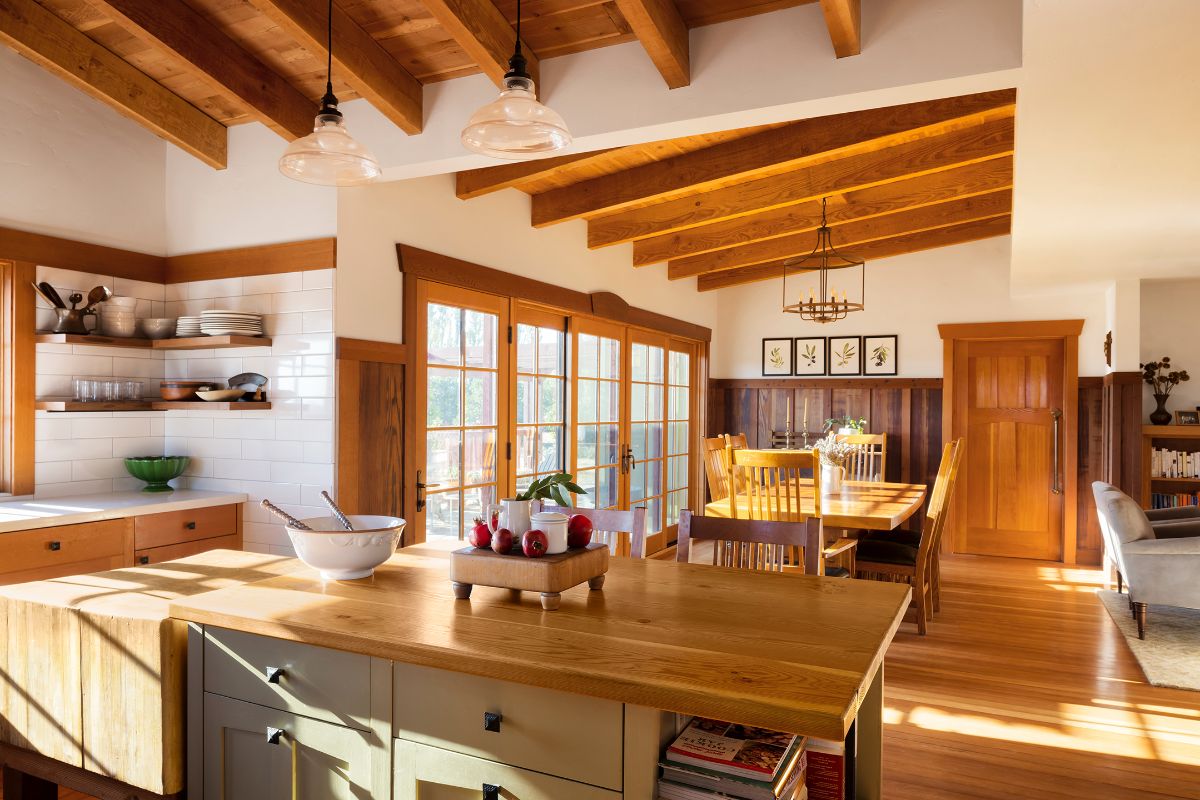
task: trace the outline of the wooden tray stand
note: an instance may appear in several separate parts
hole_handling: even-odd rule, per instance
[[[601,589],[608,569],[610,553],[607,544],[593,543],[584,548],[569,550],[563,553],[535,558],[529,558],[516,552],[502,555],[491,550],[468,547],[452,552],[450,559],[450,577],[456,599],[469,599],[474,585],[540,592],[543,610],[559,609],[561,592],[587,581],[592,591]]]

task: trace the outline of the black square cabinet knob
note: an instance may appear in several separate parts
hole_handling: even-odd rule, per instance
[[[499,732],[500,730],[500,724],[503,718],[501,714],[492,712],[485,712],[484,717],[484,731]]]
[[[502,787],[498,785],[488,784],[482,784],[482,794],[483,800],[501,800],[501,795]]]

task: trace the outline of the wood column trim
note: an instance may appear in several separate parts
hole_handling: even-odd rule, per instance
[[[943,381],[939,378],[799,378],[738,379],[732,378],[723,378],[713,379],[712,383],[713,389],[743,388],[766,389],[869,389],[873,388],[930,389],[941,389]]]
[[[983,340],[1062,338],[1070,336],[1078,336],[1082,331],[1084,320],[1077,319],[1065,320],[1040,320],[1024,322],[960,323],[938,324],[938,330],[942,339]]]
[[[1142,384],[1141,373],[1137,371],[1107,373],[1102,379],[1103,393],[1103,480],[1114,485],[1141,503],[1145,502],[1142,489],[1142,445],[1141,438],[1142,415]]]
[[[711,329],[682,320],[631,306],[618,296],[609,292],[586,293],[540,281],[403,244],[397,244],[398,267],[405,275],[445,284],[533,302],[571,313],[601,317],[611,321],[703,342],[711,342]]]
[[[29,261],[0,261],[0,337],[0,369],[4,370],[0,382],[0,447],[4,448],[0,464],[0,490],[16,495],[33,494],[35,487],[35,331],[35,301],[32,285],[36,275],[36,266]]]
[[[336,267],[336,237],[327,237],[300,241],[210,251],[165,257],[164,283],[172,283],[328,269]]]
[[[8,228],[0,226],[0,258],[31,262],[38,265],[163,284],[166,270],[166,257]]]

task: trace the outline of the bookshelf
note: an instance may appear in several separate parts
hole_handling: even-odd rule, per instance
[[[1154,508],[1153,495],[1196,495],[1200,490],[1200,477],[1167,477],[1155,475],[1153,452],[1156,448],[1185,453],[1200,453],[1200,425],[1144,425],[1142,431],[1142,503],[1145,508]]]

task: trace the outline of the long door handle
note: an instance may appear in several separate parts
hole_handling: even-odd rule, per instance
[[[1062,411],[1058,409],[1053,409],[1051,413],[1053,425],[1052,434],[1053,441],[1052,450],[1053,454],[1052,475],[1052,485],[1051,489],[1052,493],[1057,495],[1063,492],[1060,471],[1060,427]]]
[[[425,490],[428,488],[438,488],[441,484],[427,484],[422,481],[422,470],[416,470],[416,481],[415,486],[417,494],[416,501],[416,510],[420,513],[426,506],[426,501]]]

